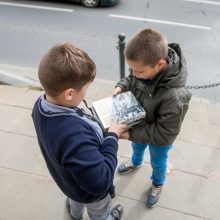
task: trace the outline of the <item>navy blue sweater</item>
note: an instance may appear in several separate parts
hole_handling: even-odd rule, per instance
[[[41,96],[34,105],[32,115],[35,127],[40,148],[45,160],[50,173],[57,184],[66,196],[78,202],[85,203],[89,203],[100,200],[109,193],[114,194],[113,178],[117,164],[118,136],[113,133],[108,133],[104,138],[100,126],[79,108],[70,108],[54,105],[46,101],[44,96]]]

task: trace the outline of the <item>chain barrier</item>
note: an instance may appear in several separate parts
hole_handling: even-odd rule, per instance
[[[220,85],[220,83],[215,83],[211,84],[198,86],[185,86],[189,89],[206,89],[216,87]]]

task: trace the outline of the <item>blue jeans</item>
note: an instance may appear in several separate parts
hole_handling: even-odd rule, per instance
[[[152,172],[151,178],[154,184],[156,185],[160,185],[164,184],[166,176],[167,160],[168,156],[168,152],[172,147],[172,145],[164,146],[158,146],[153,144],[149,144],[150,160],[151,166],[153,171]],[[147,149],[148,144],[139,144],[132,142],[133,153],[132,158],[132,163],[135,165],[139,165],[143,162],[144,158],[144,154],[146,147]]]

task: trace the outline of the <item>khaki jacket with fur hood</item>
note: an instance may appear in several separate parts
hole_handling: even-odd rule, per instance
[[[130,90],[134,94],[146,111],[146,118],[142,120],[140,124],[133,126],[129,131],[129,139],[135,143],[150,144],[154,144],[160,146],[166,146],[173,143],[180,131],[181,125],[188,109],[190,98],[191,100],[191,94],[185,86],[188,73],[187,74],[186,61],[178,44],[172,43],[174,44],[169,44],[168,61],[169,63],[165,71],[164,71],[158,75],[153,83],[147,84],[142,80],[132,76],[132,74],[118,82],[117,87],[122,87],[122,92]]]

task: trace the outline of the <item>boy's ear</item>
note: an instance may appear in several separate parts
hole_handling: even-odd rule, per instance
[[[65,100],[70,101],[74,98],[73,97],[74,89],[71,88],[64,91],[64,96]]]
[[[164,69],[167,63],[165,59],[160,59],[157,64],[159,69],[161,70]]]

